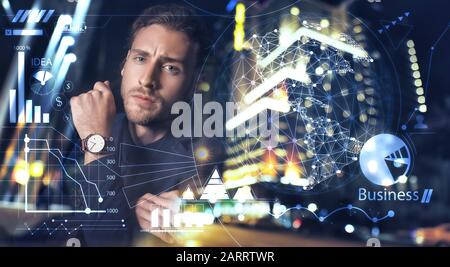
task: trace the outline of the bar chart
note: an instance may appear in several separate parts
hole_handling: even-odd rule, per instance
[[[10,123],[42,123],[47,124],[50,122],[50,118],[49,113],[42,113],[41,106],[33,106],[33,100],[29,99],[25,100],[25,51],[18,51],[17,58],[18,58],[17,67],[17,77],[18,81],[17,83],[18,89],[9,89],[9,117]]]
[[[5,29],[5,36],[42,36],[43,34],[43,30],[41,29]]]
[[[169,209],[165,209],[155,208],[151,213],[151,227],[150,231],[187,231],[194,230],[196,231],[206,225],[212,224],[214,220],[213,214],[209,214],[200,212],[180,212],[182,213],[174,212]]]
[[[43,10],[37,9],[25,10],[19,9],[11,21],[12,25],[27,23],[48,23],[55,11],[56,10]],[[43,29],[13,28],[7,28],[4,32],[4,36],[42,36],[44,33]]]

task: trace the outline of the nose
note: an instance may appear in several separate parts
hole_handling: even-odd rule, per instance
[[[139,85],[142,87],[147,88],[150,90],[156,90],[159,73],[158,69],[155,63],[151,62],[150,62],[143,73],[139,79]]]

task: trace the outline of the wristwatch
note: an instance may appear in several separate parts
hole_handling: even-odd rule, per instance
[[[91,134],[81,141],[81,150],[84,152],[89,152],[95,154],[102,154],[106,152],[106,148],[107,140],[106,138],[99,134],[95,133],[96,134]]]

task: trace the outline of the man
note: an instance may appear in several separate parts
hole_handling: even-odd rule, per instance
[[[194,13],[190,9],[177,5],[167,5],[148,8],[133,24],[130,46],[121,71],[122,81],[120,90],[126,114],[117,114],[110,81],[97,82],[90,91],[73,97],[70,101],[74,125],[83,143],[85,171],[90,181],[101,181],[108,173],[120,175],[113,182],[103,186],[99,185],[100,192],[114,192],[117,198],[101,199],[95,204],[104,209],[119,207],[119,218],[127,218],[127,232],[110,235],[93,231],[83,236],[87,245],[128,245],[132,240],[132,232],[151,229],[151,212],[158,208],[161,216],[161,209],[176,209],[180,185],[195,174],[195,168],[190,150],[178,140],[171,136],[169,129],[171,121],[170,110],[173,103],[182,100],[189,100],[193,92],[194,82],[204,47],[202,39],[204,35]],[[115,153],[108,153],[103,146],[99,152],[97,147],[108,143],[109,137],[114,137]],[[172,242],[172,236],[166,233],[153,233],[166,242]],[[96,214],[97,225],[109,218],[111,214]],[[110,168],[108,159],[115,159],[116,166]],[[92,194],[93,189],[84,189]]]

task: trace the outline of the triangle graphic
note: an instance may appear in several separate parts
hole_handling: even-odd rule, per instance
[[[182,199],[185,200],[195,200],[195,198],[194,194],[189,185],[188,185],[185,190],[182,194]]]
[[[247,186],[245,186],[239,188],[233,198],[233,200],[237,200],[243,202],[249,200],[255,200],[255,198],[252,192],[251,187]]]
[[[209,180],[205,188],[204,189],[200,199],[208,200],[212,203],[214,203],[218,200],[226,200],[230,199],[227,192],[222,180],[219,174],[217,169],[214,169],[214,171]]]
[[[212,178],[220,178],[220,176],[217,169],[214,169],[214,171],[211,177]]]
[[[408,36],[413,29],[413,26],[406,23],[396,23],[396,25],[389,28],[389,30],[386,30],[386,35],[390,44],[397,50],[400,46]],[[393,22],[381,21],[380,20],[380,24],[384,27],[388,28],[386,24],[387,23],[391,23]]]

